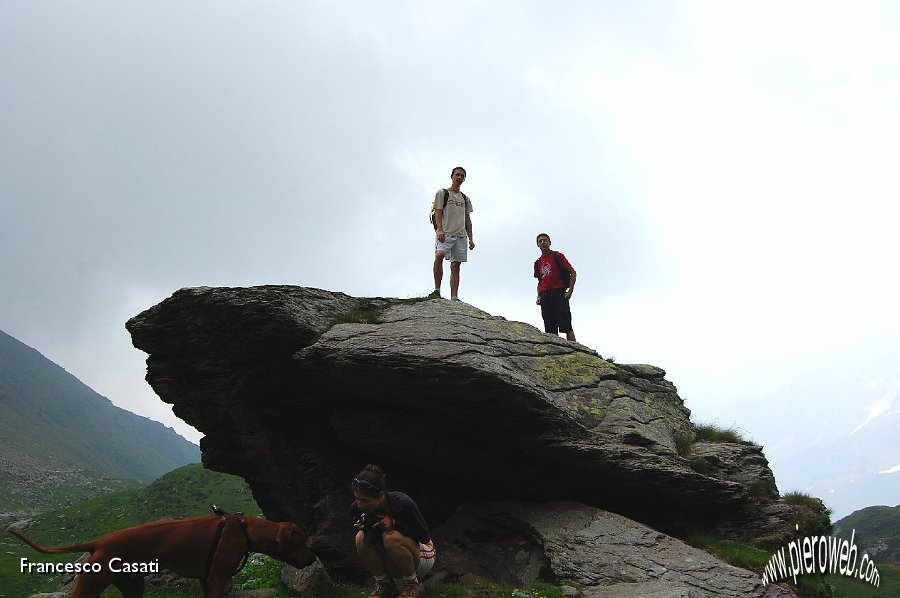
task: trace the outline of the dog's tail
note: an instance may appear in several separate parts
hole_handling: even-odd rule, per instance
[[[84,543],[65,546],[48,547],[40,544],[32,540],[10,526],[7,531],[20,539],[37,551],[48,554],[61,554],[79,552],[93,552],[94,548],[94,543]]]

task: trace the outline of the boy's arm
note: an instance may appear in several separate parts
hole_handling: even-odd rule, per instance
[[[574,290],[575,285],[577,276],[577,273],[574,268],[568,263],[568,269],[571,275],[569,287],[565,294],[566,299],[571,299],[572,294]]]
[[[469,241],[469,250],[474,249],[475,245],[473,238],[472,226],[472,222],[467,211],[465,218],[465,227]]]
[[[445,242],[445,232],[443,228],[443,209],[439,208],[435,208],[435,222],[437,227],[436,231],[437,237],[440,242]]]

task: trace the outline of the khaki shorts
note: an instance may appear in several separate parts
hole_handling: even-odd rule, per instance
[[[435,246],[435,251],[443,251],[445,254],[445,259],[455,262],[467,262],[468,240],[468,236],[445,236],[445,242],[440,242],[436,237]]]

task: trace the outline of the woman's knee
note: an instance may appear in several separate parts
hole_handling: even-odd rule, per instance
[[[355,543],[356,549],[358,553],[363,553],[372,548],[372,545],[367,545],[365,542],[365,533],[362,531],[358,531],[355,537]]]
[[[389,551],[398,547],[402,547],[411,553],[413,557],[418,557],[418,543],[412,539],[394,530],[393,532],[385,533],[382,538],[385,549]]]

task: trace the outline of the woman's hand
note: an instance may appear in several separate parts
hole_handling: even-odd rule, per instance
[[[380,521],[373,526],[373,527],[382,529],[385,532],[390,532],[394,530],[395,526],[395,522],[392,516],[386,514]]]

